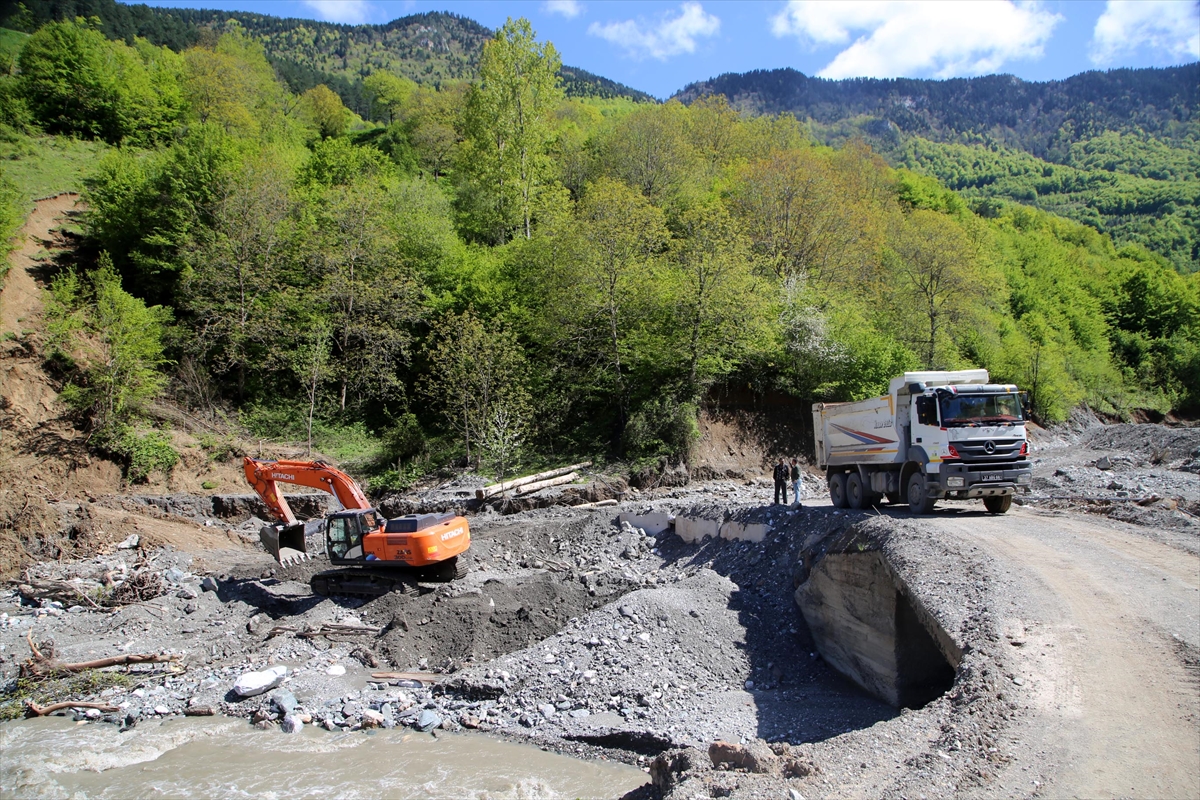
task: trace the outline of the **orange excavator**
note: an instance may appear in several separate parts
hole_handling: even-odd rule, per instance
[[[458,557],[470,547],[470,531],[466,518],[452,514],[411,514],[388,520],[373,507],[352,477],[322,461],[265,461],[244,457],[244,471],[248,482],[278,521],[259,530],[262,544],[284,567],[310,558],[307,536],[324,533],[324,549],[333,565],[353,568],[315,573],[310,582],[315,593],[322,595],[378,596],[403,588],[405,575],[445,581],[464,576],[465,570]],[[312,522],[299,521],[278,488],[279,482],[319,489],[335,496],[344,509]]]

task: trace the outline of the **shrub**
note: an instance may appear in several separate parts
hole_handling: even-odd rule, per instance
[[[95,440],[97,445],[124,460],[126,477],[130,483],[144,482],[152,472],[157,471],[169,475],[179,460],[179,453],[174,448],[165,432],[153,430],[143,432],[127,424],[118,424],[97,433]]]
[[[628,457],[638,459],[653,458],[659,456],[686,457],[693,443],[699,439],[698,410],[695,404],[676,402],[673,398],[666,396],[649,401],[631,415],[624,429],[622,440],[624,451]]]

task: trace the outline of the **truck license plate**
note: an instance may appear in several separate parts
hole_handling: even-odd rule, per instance
[[[985,473],[982,477],[982,481],[1002,481],[1004,478],[1003,473]]]

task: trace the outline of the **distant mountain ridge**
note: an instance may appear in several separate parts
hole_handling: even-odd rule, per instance
[[[687,103],[701,96],[722,94],[737,108],[756,113],[788,113],[826,125],[857,116],[869,116],[893,126],[903,133],[944,140],[968,133],[991,136],[1000,142],[1054,161],[1055,150],[1108,131],[1148,133],[1161,138],[1183,138],[1200,113],[1200,66],[1200,62],[1176,67],[1085,72],[1060,81],[1028,82],[1007,74],[942,80],[854,78],[835,81],[811,77],[790,68],[726,74],[687,86],[673,97]]]
[[[212,32],[221,33],[232,20],[258,41],[294,92],[325,82],[341,96],[346,105],[361,114],[366,111],[360,80],[375,71],[388,70],[427,85],[449,80],[468,80],[476,76],[483,45],[493,32],[473,20],[448,12],[429,12],[402,17],[381,25],[349,25],[245,12],[127,5],[111,0],[23,0],[27,21],[20,20],[16,11],[0,18],[0,26],[32,29],[49,20],[71,19],[77,16],[100,18],[102,31],[111,38],[131,40],[136,35],[179,51],[195,44]],[[627,97],[639,102],[656,102],[651,95],[575,67],[564,66],[561,73],[567,96]]]

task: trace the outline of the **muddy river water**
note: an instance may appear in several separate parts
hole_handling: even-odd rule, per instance
[[[297,736],[249,728],[245,721],[219,718],[147,721],[122,734],[107,724],[78,724],[61,717],[0,724],[0,798],[153,798],[204,797],[297,800],[304,798],[526,798],[617,797],[649,781],[643,770],[616,762],[584,761],[480,735],[441,734],[437,737],[397,729],[334,734],[310,727]]]

